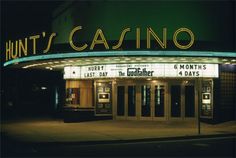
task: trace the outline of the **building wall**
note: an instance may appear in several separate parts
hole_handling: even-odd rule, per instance
[[[236,82],[236,73],[234,72],[221,72],[220,75],[220,93],[221,97],[219,111],[220,109],[220,120],[225,121],[233,119],[236,119]]]
[[[95,32],[98,27],[105,31],[103,32],[108,40],[118,40],[121,32],[124,28],[131,27],[131,32],[126,35],[126,40],[134,40],[136,37],[135,31],[136,27],[141,27],[141,39],[146,39],[146,27],[152,27],[158,35],[162,36],[162,28],[167,27],[167,39],[171,40],[175,30],[181,27],[186,27],[192,30],[195,35],[196,41],[212,41],[220,43],[232,43],[234,27],[234,3],[226,1],[226,2],[221,1],[217,2],[206,2],[202,1],[198,2],[178,1],[179,2],[167,1],[128,1],[130,2],[122,1],[117,2],[113,1],[83,1],[77,2],[67,2],[53,12],[54,20],[52,23],[52,31],[60,33],[54,43],[67,43],[69,35],[71,29],[78,25],[83,27],[83,29],[79,34],[78,41],[92,41]],[[179,38],[183,40],[187,38],[187,36],[183,36]]]
[[[66,80],[66,88],[68,92],[68,89],[72,89],[72,93],[70,97],[74,98],[72,99],[74,100],[70,103],[79,107],[77,108],[90,108],[94,106],[93,103],[93,81],[91,80]]]

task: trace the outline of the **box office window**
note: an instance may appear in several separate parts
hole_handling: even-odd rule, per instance
[[[79,105],[80,103],[80,89],[78,88],[67,88],[66,91],[66,104],[74,104]]]
[[[93,107],[93,95],[94,97],[93,90],[93,83],[92,81],[82,80],[84,81],[74,80],[67,80],[66,83],[66,104],[71,104],[76,105],[82,108]]]

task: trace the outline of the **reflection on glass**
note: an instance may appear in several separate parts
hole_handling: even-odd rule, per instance
[[[136,114],[136,103],[135,105],[136,101],[136,90],[135,86],[128,86],[128,116],[135,116]]]
[[[155,86],[155,117],[163,117],[164,115],[164,94],[165,94],[164,90],[164,86],[162,85],[159,85]]]
[[[142,85],[141,88],[142,106],[141,104],[142,110],[141,108],[142,112],[142,116],[150,116],[151,112],[151,86],[149,85]]]

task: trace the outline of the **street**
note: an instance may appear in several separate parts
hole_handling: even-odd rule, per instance
[[[166,157],[164,156],[173,157],[178,157],[176,156],[185,157],[236,157],[235,147],[236,141],[236,136],[220,136],[211,138],[186,139],[154,141],[139,141],[135,142],[131,141],[123,142],[116,141],[106,142],[87,143],[75,142],[70,142],[46,143],[48,142],[40,143],[27,143],[19,142],[15,140],[10,140],[10,138],[3,137],[2,148],[2,157],[16,157],[21,156],[28,157],[52,157],[50,156],[63,157],[81,156],[104,157],[104,156],[111,157],[135,156],[144,157],[157,156]]]

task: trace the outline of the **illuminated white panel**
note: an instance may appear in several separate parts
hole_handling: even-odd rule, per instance
[[[98,65],[94,65],[75,67],[65,67],[64,69],[65,73],[64,75],[64,79],[73,79],[78,78],[76,79],[103,78],[127,78],[160,77],[179,78],[188,77],[192,78],[203,77],[208,77],[215,78],[219,77],[218,64],[185,64],[187,63],[182,64],[178,63],[179,64],[161,64],[149,63],[147,64],[118,64]]]
[[[152,64],[152,71],[154,71],[153,74],[153,76],[161,77],[165,77],[165,70],[164,72],[165,68],[165,64]]]
[[[218,68],[219,70],[218,64],[206,64],[207,68],[208,69],[203,70],[202,73],[202,77],[209,77],[218,78],[219,77],[219,73]]]
[[[70,77],[70,67],[64,67],[64,74],[63,78],[65,79],[69,79]]]
[[[80,67],[75,67],[69,66],[71,67],[64,67],[64,79],[76,79],[81,78],[80,69]]]
[[[177,69],[175,69],[175,65],[178,65],[176,64],[165,64],[164,67],[163,72],[164,70],[164,77],[179,77]]]

